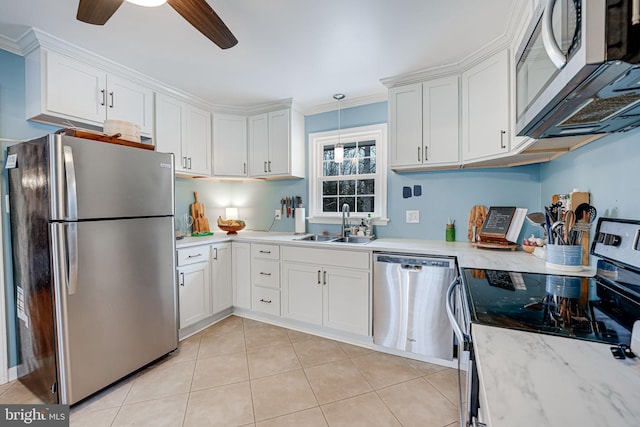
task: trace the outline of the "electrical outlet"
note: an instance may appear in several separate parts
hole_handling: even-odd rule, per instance
[[[282,218],[281,214],[281,210],[277,209],[275,211],[275,219],[277,220],[281,220]]]
[[[419,212],[418,210],[407,210],[406,213],[406,223],[420,223]]]

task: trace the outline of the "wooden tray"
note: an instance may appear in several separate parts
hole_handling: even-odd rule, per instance
[[[94,140],[108,143],[150,150],[155,150],[155,146],[151,144],[146,144],[134,142],[118,138],[119,134],[110,136],[100,133],[76,129],[63,129],[57,132],[66,135],[86,139]]]
[[[508,249],[514,251],[521,245],[517,244],[505,244],[485,242],[478,242],[476,243],[472,243],[471,242],[472,246],[484,249],[501,249],[503,250]]]

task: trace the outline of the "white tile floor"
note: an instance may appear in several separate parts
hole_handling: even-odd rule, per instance
[[[165,426],[169,427],[238,426],[288,426],[303,427],[326,426],[372,427],[377,426],[401,426],[440,427],[457,425],[458,415],[457,373],[453,369],[394,356],[250,320],[232,316],[181,342],[178,350],[165,359],[77,405],[72,409],[71,426]],[[0,403],[37,403],[38,399],[17,381],[0,387]]]

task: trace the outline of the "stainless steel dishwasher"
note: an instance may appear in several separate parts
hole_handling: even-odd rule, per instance
[[[457,271],[455,258],[447,257],[425,256],[391,253],[374,253],[373,325],[374,343],[383,346],[446,360],[453,360],[453,331],[446,314],[446,295],[448,286],[456,276]]]

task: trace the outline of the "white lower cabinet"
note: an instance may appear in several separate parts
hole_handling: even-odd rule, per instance
[[[360,335],[370,336],[370,315],[371,285],[368,253],[356,253],[347,251],[306,248],[283,247],[281,284],[282,284],[281,312],[283,317]]]
[[[238,308],[247,309],[251,309],[251,243],[232,242],[232,264],[233,300],[233,306]]]
[[[211,295],[212,315],[232,307],[233,303],[232,265],[231,243],[219,243],[211,246]]]
[[[251,275],[252,295],[251,310],[264,313],[275,316],[280,316],[280,247],[276,245],[251,243]]]
[[[211,312],[210,273],[210,263],[208,257],[209,246],[204,247],[197,247],[178,250],[178,269],[179,291],[180,323],[179,327],[182,329],[210,316]]]

